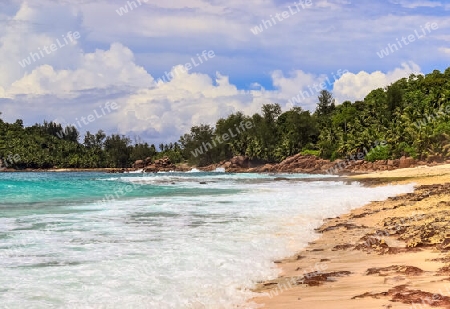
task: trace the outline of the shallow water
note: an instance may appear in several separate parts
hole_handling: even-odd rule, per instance
[[[338,215],[373,200],[379,200],[404,192],[412,192],[412,185],[366,188],[356,183],[347,184],[336,177],[334,181],[318,181],[310,175],[286,175],[194,173],[126,174],[115,175],[99,173],[0,173],[0,296],[2,308],[236,308],[253,295],[250,290],[258,280],[265,280],[277,276],[278,272],[273,260],[291,255],[317,237],[313,232],[323,218]],[[299,181],[274,181],[274,177],[294,178]]]

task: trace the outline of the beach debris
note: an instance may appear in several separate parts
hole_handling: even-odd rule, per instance
[[[407,285],[400,285],[390,289],[386,292],[374,293],[367,292],[363,294],[352,297],[352,299],[371,297],[377,299],[384,297],[390,297],[390,301],[395,302],[400,302],[406,304],[421,304],[436,307],[446,307],[450,306],[450,297],[446,296],[436,293],[432,293],[419,290],[412,290],[407,288]]]
[[[448,265],[446,266],[441,268],[437,271],[436,275],[439,276],[449,276],[450,274],[450,265]]]
[[[326,227],[322,226],[316,229],[315,230],[320,233],[326,232],[337,229],[341,228],[345,228],[347,230],[358,229],[367,228],[367,226],[358,226],[354,224],[344,222],[346,223],[339,223],[335,225]]]
[[[410,276],[416,276],[421,275],[424,271],[421,269],[417,267],[412,266],[390,265],[392,266],[384,267],[375,267],[367,269],[366,274],[367,275],[372,275],[377,274],[380,276],[386,276],[390,275],[394,273],[402,274]]]
[[[354,245],[350,244],[346,243],[348,244],[343,244],[334,246],[332,249],[332,251],[345,250],[349,249],[354,247]]]
[[[438,262],[446,263],[450,263],[450,257],[448,254],[447,256],[440,258],[431,259],[431,261]]]
[[[335,281],[335,277],[339,277],[352,275],[350,271],[337,271],[326,273],[315,271],[316,272],[311,272],[304,275],[301,279],[297,281],[297,284],[305,284],[309,286],[318,286],[324,283],[325,282],[331,282]]]
[[[379,251],[390,247],[387,244],[384,239],[380,239],[375,233],[372,234],[367,234],[360,239],[358,244],[355,246],[355,250],[368,251],[376,250]]]
[[[269,286],[276,285],[279,283],[277,282],[265,282],[261,284],[264,284],[262,285],[266,287]]]

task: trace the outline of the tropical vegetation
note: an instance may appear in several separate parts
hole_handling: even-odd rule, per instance
[[[283,112],[278,103],[263,105],[260,113],[249,115],[237,112],[218,120],[215,125],[205,124],[194,126],[176,142],[157,145],[133,141],[129,137],[115,134],[108,136],[101,130],[96,133],[87,132],[83,138],[75,127],[64,127],[52,121],[25,127],[20,119],[13,123],[7,123],[0,119],[0,159],[17,153],[21,159],[11,163],[15,168],[40,168],[61,167],[84,168],[113,167],[129,167],[134,161],[148,157],[156,159],[167,155],[173,163],[187,162],[193,165],[202,166],[226,160],[238,155],[242,155],[261,162],[278,162],[296,153],[309,154],[332,160],[346,157],[382,140],[386,142],[385,146],[376,148],[366,156],[367,161],[393,159],[406,155],[419,159],[435,158],[442,159],[450,158],[450,67],[443,73],[437,70],[427,75],[413,75],[399,80],[386,87],[373,90],[361,101],[336,103],[331,92],[323,89],[318,96],[316,111],[312,112],[295,107]],[[251,122],[251,126],[245,130],[239,130],[243,123]]]

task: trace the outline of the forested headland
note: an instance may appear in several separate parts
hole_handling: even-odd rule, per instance
[[[279,162],[287,157],[298,153],[311,154],[327,159],[344,158],[380,141],[385,141],[382,147],[373,148],[364,159],[371,161],[376,160],[395,159],[404,155],[419,159],[425,159],[431,156],[437,159],[450,159],[450,67],[443,73],[437,70],[427,75],[411,75],[407,78],[403,78],[386,87],[373,90],[361,101],[346,101],[336,106],[332,93],[326,90],[321,91],[318,97],[316,111],[312,112],[296,107],[284,112],[277,103],[263,105],[260,113],[248,115],[238,112],[218,120],[215,125],[204,124],[193,127],[177,141],[158,145],[133,141],[129,137],[115,134],[107,136],[101,129],[95,133],[87,132],[83,138],[74,126],[63,127],[57,123],[51,122],[25,127],[20,119],[13,123],[7,123],[0,119],[0,158],[11,167],[20,169],[29,168],[73,168],[130,167],[134,161],[148,157],[156,159],[166,156],[174,163],[186,162],[192,165],[203,166],[229,159],[240,154],[251,159],[270,163]]]

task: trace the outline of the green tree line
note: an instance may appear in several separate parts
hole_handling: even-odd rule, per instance
[[[218,120],[215,125],[205,124],[194,126],[176,142],[157,145],[133,141],[129,137],[115,134],[108,136],[101,130],[96,133],[87,132],[83,139],[75,127],[64,127],[52,121],[25,127],[20,119],[13,123],[6,123],[0,119],[0,159],[12,154],[19,154],[21,159],[13,164],[17,168],[40,168],[61,167],[84,168],[115,167],[130,167],[134,161],[150,157],[154,159],[166,156],[174,163],[187,162],[193,165],[202,166],[227,160],[240,154],[261,162],[278,162],[297,153],[312,154],[331,160],[343,158],[381,140],[386,141],[386,146],[376,148],[367,155],[367,160],[394,159],[406,155],[419,159],[433,158],[446,159],[450,157],[450,67],[443,73],[437,70],[427,75],[413,75],[399,80],[386,87],[373,90],[361,101],[346,101],[338,105],[330,92],[326,90],[320,92],[314,113],[295,106],[284,113],[278,103],[263,105],[260,113],[249,115],[237,112]]]
[[[427,75],[411,75],[407,78],[403,78],[386,87],[373,90],[361,101],[346,101],[337,106],[331,92],[325,90],[321,91],[318,97],[316,109],[313,114],[298,107],[282,112],[279,104],[267,104],[262,106],[262,111],[251,116],[246,116],[241,113],[232,114],[228,118],[219,120],[214,127],[206,125],[194,126],[189,133],[184,135],[179,141],[183,150],[183,157],[193,164],[204,165],[221,161],[236,155],[244,155],[250,158],[267,162],[279,162],[287,157],[298,153],[313,154],[323,158],[333,160],[355,154],[381,141],[386,141],[386,146],[374,148],[364,159],[371,161],[378,160],[395,159],[405,155],[424,160],[430,157],[439,160],[450,158],[450,67],[443,73],[437,70]],[[203,143],[212,140],[215,136],[227,131],[242,121],[250,121],[254,124],[251,129],[201,155],[195,156],[195,150],[201,147]]]
[[[94,134],[88,131],[82,140],[78,131],[75,127],[69,126],[64,128],[59,124],[52,122],[46,122],[28,127],[23,127],[23,121],[19,119],[14,123],[7,123],[0,119],[0,159],[2,158],[12,167],[21,169],[28,168],[96,168],[111,167],[116,168],[129,167],[136,160],[148,157],[156,158],[172,153],[174,145],[162,145],[164,152],[158,152],[155,145],[146,143],[132,143],[131,139],[122,135],[113,134],[108,136],[101,130]],[[20,160],[14,160],[13,164],[7,160],[12,154],[20,156]]]

